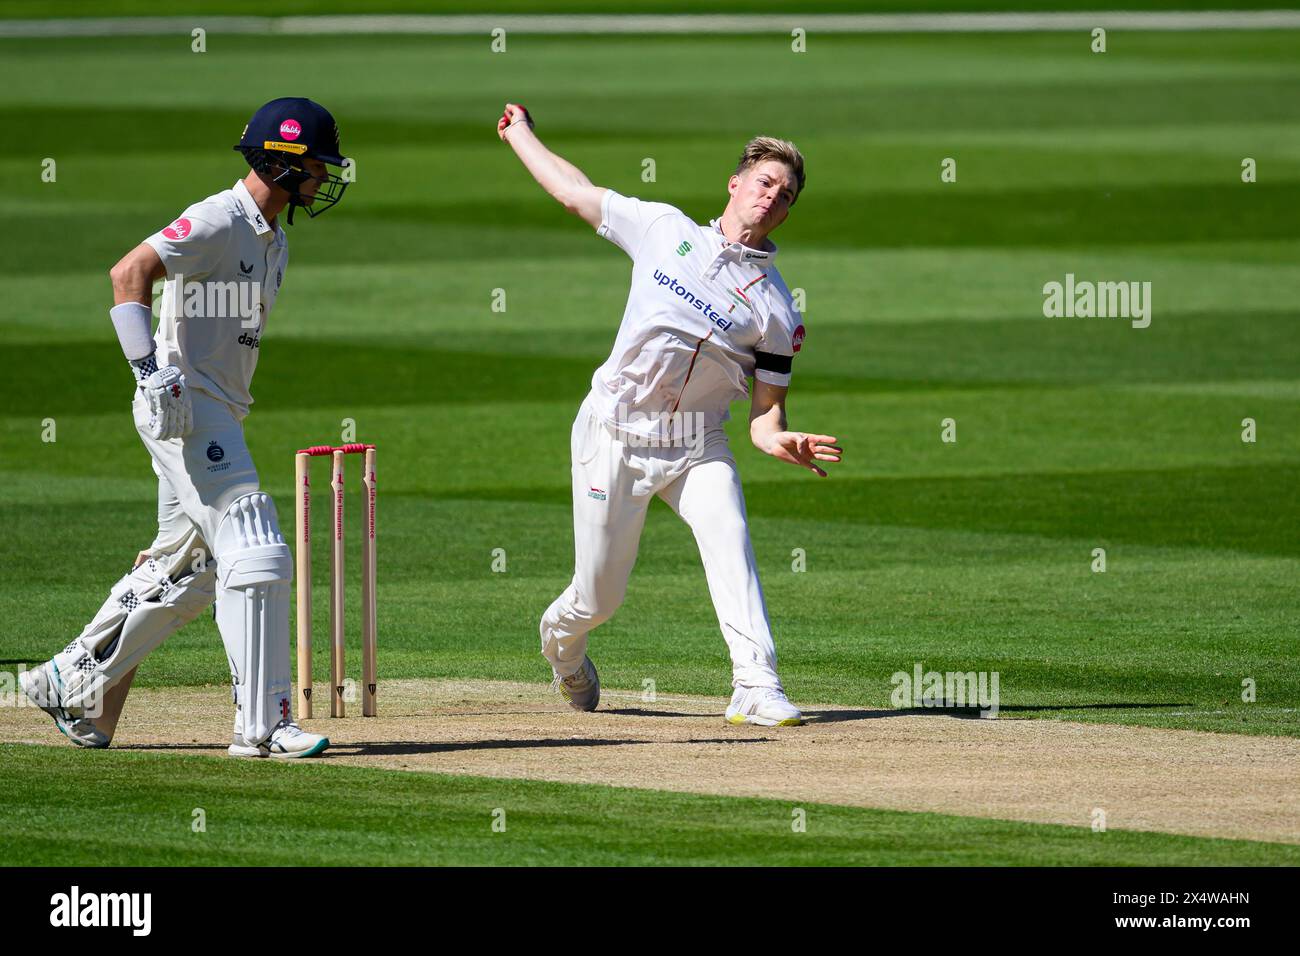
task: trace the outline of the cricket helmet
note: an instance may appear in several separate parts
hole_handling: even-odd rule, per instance
[[[318,103],[306,98],[286,97],[269,102],[257,110],[245,127],[239,143],[233,148],[242,153],[252,169],[286,190],[290,195],[288,222],[292,225],[294,207],[302,206],[312,218],[340,201],[347,184],[341,176],[327,170],[314,197],[301,195],[301,185],[314,178],[301,162],[305,158],[313,158],[331,166],[342,167],[347,163],[341,154],[338,127],[331,113]]]

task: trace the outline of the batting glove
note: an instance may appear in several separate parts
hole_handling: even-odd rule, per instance
[[[193,424],[191,398],[183,375],[176,366],[166,366],[141,377],[139,385],[150,410],[149,433],[156,440],[167,440],[184,437],[190,433]],[[138,373],[143,373],[145,369],[137,368]]]

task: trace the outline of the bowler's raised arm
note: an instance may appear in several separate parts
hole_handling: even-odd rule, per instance
[[[498,124],[498,135],[513,148],[518,157],[540,185],[569,211],[580,217],[595,229],[601,225],[602,215],[601,205],[606,188],[593,185],[581,170],[549,150],[535,134],[532,121],[526,109],[517,104],[507,103]]]

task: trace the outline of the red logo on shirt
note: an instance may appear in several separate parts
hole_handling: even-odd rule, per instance
[[[301,133],[301,125],[294,119],[287,119],[280,125],[280,134],[285,140],[292,141],[296,140]]]
[[[794,331],[792,335],[792,344],[794,352],[799,352],[803,343],[805,335],[805,328],[801,323]]]
[[[162,235],[169,239],[178,240],[182,240],[188,237],[192,230],[192,223],[186,218],[179,218],[169,226],[162,231]]]

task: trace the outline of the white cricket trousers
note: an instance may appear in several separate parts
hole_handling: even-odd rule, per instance
[[[725,433],[720,427],[711,430],[693,447],[637,447],[634,439],[600,420],[592,411],[589,397],[579,410],[571,435],[575,571],[571,583],[544,613],[540,626],[542,653],[561,677],[577,672],[587,651],[588,633],[613,615],[624,599],[651,495],[657,494],[690,526],[699,548],[712,601],[732,660],[733,687],[780,687],[774,645],[748,528],[743,491]]]

